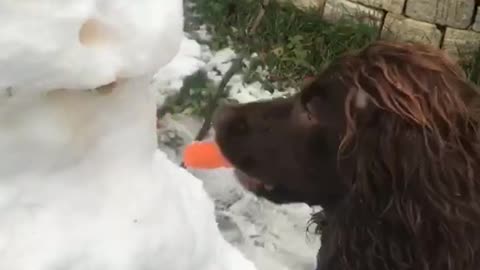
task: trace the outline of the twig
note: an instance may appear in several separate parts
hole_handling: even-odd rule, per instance
[[[254,34],[264,16],[266,11],[266,9],[270,2],[270,0],[264,0],[262,1],[260,9],[250,29],[249,33],[250,35]]]
[[[189,76],[184,79],[183,84],[179,91],[177,95],[169,96],[165,101],[163,107],[157,109],[157,118],[160,119],[175,106],[178,106],[188,98],[190,90],[197,84],[199,80],[202,81],[208,81],[207,73],[201,70],[193,74],[194,75]]]
[[[232,65],[223,77],[214,96],[210,100],[207,106],[207,111],[204,120],[203,124],[194,140],[199,141],[204,139],[211,127],[212,122],[214,113],[217,105],[218,100],[224,95],[227,90],[226,87],[228,83],[235,73],[242,68],[243,56],[240,56],[232,62]],[[270,0],[263,0],[259,11],[250,29],[249,34],[251,35],[255,32],[264,16],[265,15],[266,9],[270,2]],[[183,161],[181,166],[185,167]]]
[[[224,95],[226,91],[226,87],[228,83],[235,73],[242,68],[243,57],[239,56],[237,59],[233,60],[230,68],[225,74],[220,83],[214,96],[210,100],[207,106],[207,111],[205,117],[204,122],[195,139],[198,141],[204,139],[208,132],[211,126],[212,119],[215,111],[218,100]]]
[[[243,56],[239,56],[239,57],[232,61],[232,64],[229,70],[226,72],[221,81],[214,96],[210,99],[207,105],[204,121],[194,140],[199,141],[204,139],[210,129],[217,104],[218,100],[224,95],[227,90],[226,86],[236,72],[240,70],[242,67],[243,60]],[[180,166],[185,167],[183,161]]]
[[[240,56],[232,62],[232,65],[228,71],[226,72],[221,81],[214,96],[210,100],[207,106],[207,110],[205,116],[204,121],[194,140],[199,141],[204,139],[211,127],[212,122],[214,113],[217,106],[218,100],[224,95],[227,90],[226,87],[228,83],[235,73],[242,68],[243,56]],[[265,14],[266,9],[270,2],[270,0],[262,0],[261,6],[259,11],[250,29],[249,33],[250,35],[254,34],[258,27]],[[180,166],[185,167],[183,161]]]

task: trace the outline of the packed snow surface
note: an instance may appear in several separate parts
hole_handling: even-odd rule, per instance
[[[132,80],[118,86],[109,96],[93,95],[87,92],[57,93],[28,101],[14,100],[9,104],[2,104],[0,127],[8,133],[1,133],[0,142],[1,158],[0,195],[0,269],[19,270],[29,269],[46,270],[61,269],[104,270],[163,269],[176,270],[197,269],[242,270],[255,268],[222,238],[215,222],[214,207],[200,181],[166,158],[165,154],[155,150],[154,104],[153,94],[138,89],[145,89],[149,80]],[[26,107],[30,108],[24,112],[18,111]]]

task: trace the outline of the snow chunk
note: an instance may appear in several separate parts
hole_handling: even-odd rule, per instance
[[[194,40],[184,37],[181,44],[179,51],[175,57],[165,66],[158,70],[154,76],[152,86],[156,89],[158,94],[157,99],[157,107],[160,107],[164,104],[166,97],[170,96],[177,93],[183,85],[183,79],[188,76],[205,67],[206,64],[202,57],[204,57],[205,47],[203,47]]]
[[[18,1],[8,0],[0,2],[0,47],[3,51],[0,55],[0,90],[13,89],[15,93],[47,91],[57,89],[89,89],[108,84],[119,78],[129,78],[154,72],[167,63],[175,56],[182,38],[183,18],[182,1],[154,0],[123,1],[120,3],[116,0],[60,0]]]
[[[246,103],[253,102],[261,100],[268,100],[274,98],[280,98],[285,97],[285,92],[281,92],[276,90],[272,93],[265,90],[260,82],[254,82],[250,84],[245,84],[236,80],[232,80],[230,93],[229,97],[236,100],[240,103]]]
[[[195,31],[195,32],[198,36],[199,39],[203,41],[209,41],[213,38],[211,34],[208,32],[207,27],[206,25],[201,25],[198,30]]]

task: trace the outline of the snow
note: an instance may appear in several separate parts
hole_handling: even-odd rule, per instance
[[[132,3],[109,0],[63,0],[23,1],[5,0],[0,3],[0,50],[0,87],[11,94],[0,96],[0,269],[17,270],[131,270],[135,269],[202,270],[255,270],[253,263],[223,238],[215,219],[214,205],[200,180],[174,163],[161,151],[157,150],[155,118],[156,96],[151,84],[153,74],[175,56],[182,40],[182,0],[138,0]],[[79,38],[79,32],[86,23],[88,35]],[[102,91],[86,91],[103,85]],[[186,59],[182,55],[175,59]]]
[[[185,33],[187,36],[182,41],[180,52],[168,65],[160,69],[154,76],[154,88],[158,90],[157,105],[160,107],[164,104],[166,97],[176,94],[182,86],[184,78],[200,70],[206,72],[208,79],[212,81],[217,86],[232,65],[232,61],[236,59],[238,55],[230,46],[214,52],[206,45],[201,45],[190,36],[194,36],[203,41],[211,39],[211,34],[207,32],[205,25],[201,25],[194,35]],[[290,87],[281,91],[277,89],[270,93],[261,83],[257,81],[250,83],[245,82],[243,73],[236,73],[230,80],[227,85],[229,92],[228,98],[236,101],[240,103],[245,103],[283,97],[295,93],[296,89]],[[256,69],[256,73],[260,75],[263,80],[268,74],[268,70],[259,66]],[[248,67],[254,59],[258,57],[255,53],[248,58],[243,60],[243,66]]]
[[[260,82],[245,83],[243,74],[235,74],[226,86],[230,87],[229,98],[233,99],[241,103],[245,103],[262,100],[268,100],[274,98],[284,97],[287,93],[290,94],[296,90],[292,88],[288,88],[283,91],[276,90],[272,93],[266,90]],[[238,56],[232,48],[227,47],[214,53],[206,65],[206,70],[208,73],[210,79],[217,83],[219,83],[232,65],[232,61],[238,57]],[[263,80],[268,73],[268,71],[260,67],[257,67],[257,74],[263,75]],[[244,66],[249,66],[251,61],[250,59],[245,59],[243,62]],[[256,58],[256,55],[251,55],[252,59]]]
[[[2,106],[0,126],[3,132],[0,138],[1,161],[0,190],[0,269],[22,270],[27,269],[152,269],[160,267],[167,269],[255,269],[221,237],[214,219],[213,204],[205,192],[200,181],[180,168],[159,151],[155,152],[154,100],[153,93],[138,91],[148,85],[149,79],[129,81],[118,86],[107,96],[85,92],[61,92],[32,99],[14,99]],[[18,111],[28,107],[27,111]]]
[[[307,222],[314,210],[304,204],[277,205],[256,197],[243,189],[235,179],[231,169],[220,169],[211,171],[193,171],[194,175],[202,179],[208,192],[215,200],[220,228],[227,240],[236,246],[262,270],[310,270],[315,269],[317,252],[319,247],[319,240],[317,235],[307,231]]]
[[[181,42],[179,52],[171,62],[157,71],[153,78],[152,87],[158,89],[157,102],[157,106],[161,107],[164,104],[166,97],[176,94],[183,85],[183,79],[188,76],[203,68],[205,64],[204,60],[205,50],[209,48],[200,46],[197,42],[185,36],[184,36]]]
[[[120,78],[128,78],[153,73],[170,61],[175,54],[182,37],[183,19],[182,1],[154,0],[142,0],[140,4],[114,0],[49,0],[27,1],[4,0],[0,2],[0,47],[3,51],[0,55],[0,90],[12,88],[15,93],[49,91],[53,89],[70,89],[81,90],[93,88],[110,83]]]

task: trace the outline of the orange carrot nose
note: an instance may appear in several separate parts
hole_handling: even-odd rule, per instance
[[[215,142],[194,142],[186,147],[184,151],[183,160],[185,167],[195,169],[212,169],[226,167],[233,167],[223,156],[218,146]]]

